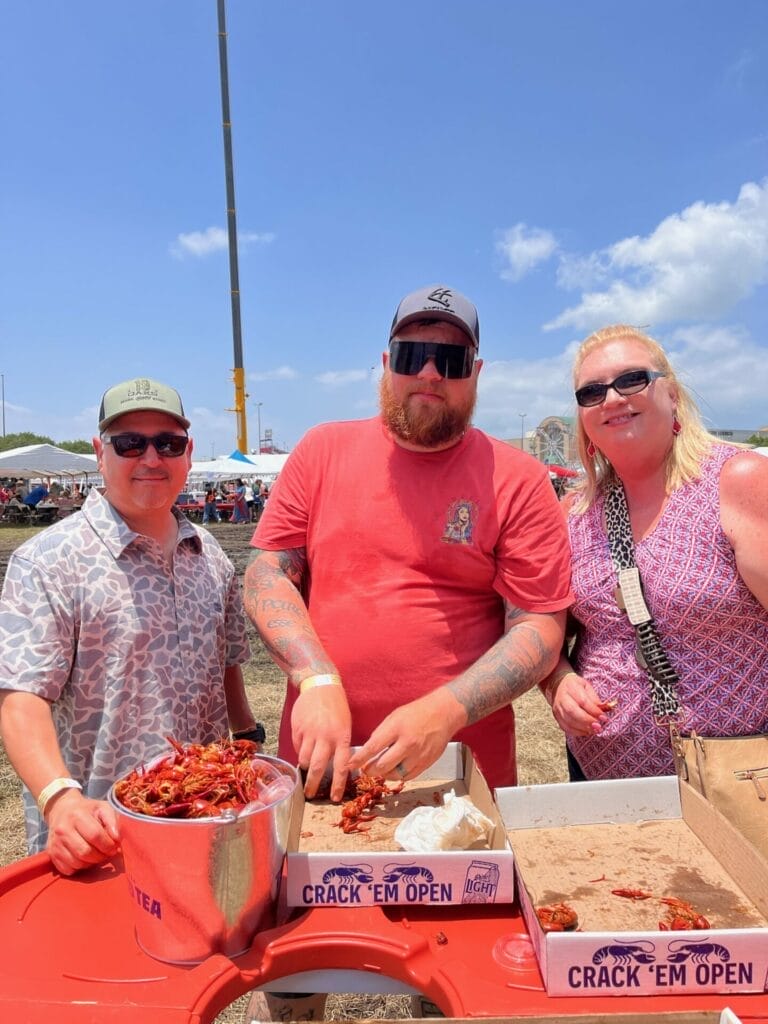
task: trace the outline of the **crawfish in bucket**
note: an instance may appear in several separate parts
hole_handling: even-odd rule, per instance
[[[114,785],[115,798],[128,810],[138,814],[164,818],[191,819],[220,816],[224,811],[254,810],[274,803],[293,791],[293,781],[283,775],[269,762],[259,757],[256,744],[249,740],[219,740],[206,745],[194,744],[183,745],[171,737],[167,738],[174,751],[149,767],[135,769]]]

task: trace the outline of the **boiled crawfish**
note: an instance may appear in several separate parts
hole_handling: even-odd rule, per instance
[[[578,928],[578,917],[576,911],[564,902],[552,905],[537,907],[536,913],[543,932],[569,931]]]
[[[644,900],[652,898],[652,893],[637,889],[629,889],[624,888],[620,889],[614,889],[610,891],[614,895],[633,900]]]
[[[690,903],[675,897],[660,898],[661,903],[667,905],[667,918],[659,922],[659,930],[705,930],[711,927],[709,921],[702,915],[697,912]]]
[[[403,787],[402,782],[393,787],[388,786],[383,776],[372,776],[362,770],[354,780],[348,778],[345,794],[351,796],[342,806],[340,820],[337,824],[345,834],[368,831],[369,826],[361,827],[359,823],[372,821],[376,816],[372,811],[373,806],[381,803],[386,795],[399,793]]]
[[[220,740],[206,745],[196,744],[183,745],[171,737],[166,737],[175,751],[152,767],[135,769],[115,784],[115,796],[129,811],[155,817],[178,818],[196,818],[217,816],[226,809],[237,810],[257,801],[267,805],[285,794],[285,790],[270,792],[269,788],[283,778],[272,765],[259,759],[257,745],[249,740]]]

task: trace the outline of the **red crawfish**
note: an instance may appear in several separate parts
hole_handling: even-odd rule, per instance
[[[578,923],[578,917],[576,911],[564,902],[552,905],[537,907],[536,912],[538,919],[543,931],[548,932],[576,930]]]

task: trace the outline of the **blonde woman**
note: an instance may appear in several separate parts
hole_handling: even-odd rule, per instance
[[[669,733],[670,718],[684,731],[695,729],[702,735],[746,735],[768,729],[768,459],[718,441],[703,428],[695,405],[658,343],[632,326],[618,325],[601,329],[584,340],[577,353],[573,374],[578,411],[577,438],[587,478],[583,488],[570,497],[566,507],[573,559],[575,646],[542,686],[559,725],[566,732],[572,779],[598,779],[671,774],[674,769]],[[622,487],[644,595],[663,649],[677,677],[671,714],[664,714],[663,699],[637,658],[637,634],[617,601],[617,579],[606,529],[605,509],[615,507],[611,492]]]

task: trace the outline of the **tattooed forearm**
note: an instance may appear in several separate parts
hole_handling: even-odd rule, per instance
[[[297,684],[309,675],[330,673],[338,675],[338,669],[322,649],[316,638],[297,638],[270,632],[262,632],[261,635],[266,649],[274,661],[286,674],[293,683]]]
[[[280,595],[272,593],[276,590],[284,590],[287,583],[292,585],[290,589],[294,592],[300,589],[306,567],[306,551],[302,548],[274,552],[256,549],[251,558],[244,577],[243,594],[246,611],[256,624],[258,602],[266,600],[264,595],[268,593],[277,601],[281,600]]]
[[[300,613],[301,608],[298,603],[285,600],[278,600],[272,598],[260,600],[259,607],[265,611],[275,611],[279,610],[294,613],[295,615]]]
[[[306,568],[306,548],[295,548],[282,551],[267,551],[260,549],[256,549],[251,557],[246,573],[246,579],[250,578],[251,582],[264,589],[274,585],[275,575],[288,577],[296,586],[300,587]]]
[[[273,660],[296,683],[311,674],[336,673],[336,667],[326,653],[311,623],[308,611],[299,589],[306,569],[306,553],[303,548],[276,552],[257,550],[247,569],[244,582],[244,602],[246,611],[256,627],[265,646]]]
[[[561,650],[563,633],[562,615],[537,615],[521,612],[515,622],[492,648],[460,676],[446,686],[467,711],[467,724],[471,724],[519,697],[549,673],[557,662]]]

